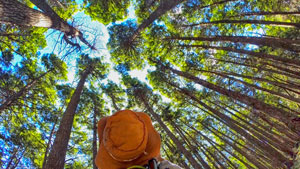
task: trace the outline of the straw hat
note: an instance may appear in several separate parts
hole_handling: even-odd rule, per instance
[[[100,147],[97,154],[95,162],[99,169],[123,169],[135,165],[142,165],[147,164],[148,160],[156,157],[159,158],[161,141],[160,136],[154,128],[151,121],[150,117],[146,114],[142,112],[134,112],[130,110],[124,110],[116,112],[114,115],[101,119],[98,123],[98,131],[100,143]]]

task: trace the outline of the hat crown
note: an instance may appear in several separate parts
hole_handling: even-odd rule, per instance
[[[125,111],[120,111],[115,114],[108,119],[104,132],[104,141],[105,147],[111,156],[115,159],[119,161],[128,161],[133,160],[139,157],[144,151],[146,147],[148,137],[148,133],[143,119],[138,116],[135,112],[128,110],[123,110]]]

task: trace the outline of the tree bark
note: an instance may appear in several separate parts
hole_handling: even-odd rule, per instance
[[[297,117],[292,113],[279,109],[268,104],[246,95],[240,93],[235,91],[229,90],[219,86],[217,86],[213,84],[194,76],[186,72],[179,71],[167,66],[165,66],[161,64],[162,67],[169,70],[174,73],[180,76],[184,77],[193,81],[205,87],[224,95],[239,101],[256,109],[259,110],[266,112],[269,116],[274,118],[282,122],[287,126],[293,131],[295,130],[295,126],[291,123],[292,118],[293,119]]]
[[[300,24],[299,23],[285,22],[274,21],[256,20],[216,20],[218,21],[203,22],[194,24],[186,25],[182,25],[182,27],[188,27],[203,26],[217,24],[223,23],[228,24],[258,24],[265,25],[278,26],[289,27],[300,28]]]
[[[232,143],[226,139],[225,139],[226,135],[224,135],[225,137],[221,136],[210,129],[206,126],[205,126],[201,123],[203,126],[216,136],[220,138],[222,140],[228,145],[230,146],[239,153],[239,154],[243,155],[246,153],[241,149],[237,147],[239,146],[231,146],[231,145],[235,143]],[[192,126],[186,124],[189,128],[193,129],[195,132],[199,134],[203,137],[212,145],[220,146],[219,144],[212,140],[208,137],[203,134],[198,130],[197,130]],[[247,160],[247,162],[242,159],[238,156],[236,155],[231,151],[229,151],[225,148],[223,148],[224,150],[235,158],[243,163],[247,168],[254,169],[251,165],[250,166]],[[255,159],[250,157],[246,155],[244,157],[255,166],[256,166],[262,169],[267,169],[267,168]],[[217,150],[219,149],[217,148],[216,148]]]
[[[7,24],[13,24],[22,26],[39,27],[51,28],[64,32],[69,32],[70,30],[69,31],[70,26],[66,25],[66,23],[61,22],[58,20],[54,20],[48,15],[37,10],[30,8],[27,6],[21,3],[16,0],[0,0],[0,22]]]
[[[83,73],[74,93],[72,96],[67,108],[61,120],[56,136],[46,164],[45,169],[62,169],[64,168],[66,152],[67,152],[68,144],[70,137],[73,123],[76,110],[77,107],[80,99],[80,96],[84,86],[84,84],[88,76],[91,72],[92,71],[92,67],[88,67]]]
[[[173,37],[167,37],[163,39],[168,40],[188,40],[199,41],[218,42],[225,42],[242,43],[251,44],[261,46],[267,46],[275,48],[281,48],[287,50],[289,50],[295,52],[300,52],[299,46],[296,46],[300,44],[300,40],[293,40],[280,38],[268,37],[257,37],[237,36],[224,36],[198,37],[183,37],[175,36]]]
[[[265,59],[266,58],[276,61],[279,61],[283,63],[288,63],[297,66],[298,68],[300,64],[300,60],[295,59],[291,59],[277,56],[268,54],[267,53],[259,52],[255,52],[247,50],[242,49],[238,49],[229,47],[220,47],[216,46],[200,45],[179,45],[182,47],[197,47],[207,49],[211,49],[222,50],[237,53],[244,54],[256,57],[257,58]]]
[[[194,146],[185,135],[174,122],[170,121],[171,125],[173,126],[175,130],[181,137],[188,146],[190,149],[190,150],[196,157],[200,162],[202,166],[206,169],[211,169],[211,168],[204,159],[200,156],[199,157],[199,153],[197,151],[199,148],[200,150],[208,159],[209,157],[205,154],[206,153],[202,151],[200,147],[198,147],[200,148]]]
[[[298,90],[300,89],[300,86],[291,85],[286,83],[283,83],[275,81],[270,80],[263,78],[251,76],[247,76],[245,75],[239,74],[232,72],[224,72],[214,71],[210,71],[198,69],[193,69],[201,72],[205,72],[215,74],[223,74],[225,75],[238,77],[254,80],[264,82],[266,82],[273,85],[283,89],[285,89],[298,94],[300,95],[300,92],[298,92],[294,90],[290,89],[291,88]],[[286,87],[291,87],[289,88]]]
[[[97,153],[97,116],[99,113],[99,112],[96,101],[94,100],[93,99],[94,106],[93,121],[93,141],[92,145],[93,151],[93,169],[98,169],[95,162],[96,157]]]
[[[52,127],[48,141],[45,152],[44,157],[42,168],[42,169],[46,169],[45,168],[48,158],[48,154],[50,147],[51,149],[51,144],[52,138],[55,132],[55,127],[57,123],[57,120],[55,120],[55,122]]]
[[[275,11],[269,12],[261,11],[259,12],[255,12],[241,13],[237,15],[233,16],[229,16],[231,17],[235,17],[248,16],[256,16],[271,15],[300,15],[300,11],[285,12],[281,11]]]
[[[202,168],[194,158],[192,154],[188,151],[186,149],[183,145],[170,130],[161,119],[161,117],[153,111],[149,104],[144,97],[139,95],[139,99],[143,102],[145,106],[150,113],[160,125],[167,134],[173,141],[176,145],[179,150],[183,153],[190,163],[195,169],[200,169]]]
[[[160,0],[160,4],[155,11],[151,13],[149,17],[141,23],[131,37],[130,36],[128,41],[130,45],[136,38],[140,33],[142,31],[150,25],[157,19],[163,15],[168,11],[172,9],[179,4],[185,1],[186,0]]]
[[[265,88],[252,84],[249,83],[242,80],[237,79],[223,74],[221,73],[217,73],[215,74],[221,77],[226,78],[237,82],[241,82],[240,83],[252,88],[257,89],[262,91],[267,92],[273,95],[275,95],[282,98],[298,103],[300,103],[300,99],[298,98],[297,98],[287,95],[271,90]]]

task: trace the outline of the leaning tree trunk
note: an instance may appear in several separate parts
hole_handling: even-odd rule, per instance
[[[128,42],[131,43],[134,41],[134,40],[140,33],[142,31],[147,27],[150,25],[157,19],[161,16],[165,14],[168,11],[172,9],[177,5],[181,3],[186,0],[160,0],[160,4],[156,10],[150,14],[150,15],[147,19],[143,21],[135,31],[131,37],[130,36]]]
[[[6,109],[15,102],[21,97],[30,89],[35,86],[36,83],[42,78],[54,69],[52,69],[48,71],[39,76],[40,77],[35,78],[19,91],[8,98],[1,103],[0,110],[0,115],[2,111]]]
[[[269,37],[257,37],[237,36],[210,36],[204,37],[206,36],[192,37],[185,37],[176,36],[172,37],[167,37],[163,39],[168,40],[180,40],[199,41],[218,42],[227,42],[240,43],[251,44],[261,46],[266,46],[274,48],[280,48],[296,52],[300,52],[299,46],[298,45],[300,44],[300,40],[295,40],[279,38]]]
[[[255,12],[241,13],[237,14],[239,15],[230,16],[230,17],[234,17],[249,16],[257,16],[272,15],[300,15],[300,11],[294,11],[288,12],[280,11],[276,11],[268,12],[263,11],[259,12]]]
[[[230,47],[210,46],[206,45],[179,45],[182,47],[192,47],[208,49],[211,49],[222,50],[237,53],[244,54],[259,58],[264,59],[269,59],[282,62],[283,63],[288,63],[297,66],[298,68],[300,64],[300,60],[287,58],[278,56],[265,53],[261,52],[257,52],[241,49],[234,48]]]
[[[289,27],[300,28],[300,24],[299,23],[287,22],[272,21],[258,20],[218,20],[216,21],[204,22],[193,24],[187,25],[183,25],[183,27],[188,27],[203,26],[217,24],[223,23],[226,24],[254,24],[269,25],[276,26]]]
[[[98,169],[95,162],[96,157],[97,153],[97,116],[99,113],[99,112],[96,101],[94,99],[93,101],[94,106],[93,121],[93,141],[92,145],[93,153],[93,169]]]
[[[220,121],[229,127],[234,130],[238,133],[243,136],[252,143],[256,146],[264,150],[270,155],[275,158],[282,163],[286,162],[286,158],[279,152],[271,146],[268,144],[262,144],[261,141],[256,138],[250,134],[245,130],[241,128],[238,124],[238,122],[232,119],[226,115],[211,107],[201,101],[196,97],[189,91],[178,87],[179,86],[173,85],[171,86],[178,88],[180,91],[182,93],[189,97],[210,112],[212,112],[209,114],[215,115],[218,119],[219,117]]]
[[[58,30],[62,32],[69,32],[70,30],[70,26],[64,22],[62,22],[59,20],[55,20],[50,16],[37,10],[31,8],[21,3],[16,0],[0,0],[0,22],[7,24],[19,25],[20,26],[41,27],[50,28]]]
[[[42,169],[45,169],[45,166],[47,162],[48,158],[48,154],[49,150],[51,147],[52,138],[54,134],[55,130],[55,127],[57,123],[57,119],[56,118],[55,122],[52,127],[48,141],[45,152],[44,157],[43,163],[42,165]]]
[[[72,96],[67,108],[62,117],[56,136],[45,167],[47,169],[62,169],[64,168],[66,152],[67,152],[68,144],[70,137],[73,123],[76,110],[77,107],[80,99],[80,96],[84,86],[84,84],[88,76],[92,71],[92,67],[88,67],[83,73],[74,93]]]
[[[251,106],[256,109],[268,113],[269,116],[279,120],[280,121],[281,121],[293,131],[295,131],[295,126],[291,124],[292,119],[296,118],[295,114],[286,111],[281,109],[279,109],[273,106],[246,95],[240,93],[235,91],[229,90],[219,86],[213,84],[194,76],[186,72],[179,71],[167,66],[165,66],[161,64],[162,67],[169,70],[174,73],[178,75],[191,80],[205,87],[224,95],[239,101],[250,106]]]
[[[202,168],[194,158],[192,154],[188,151],[186,149],[183,145],[170,130],[161,119],[161,117],[153,111],[153,110],[149,104],[144,97],[145,96],[138,95],[139,99],[143,102],[147,109],[150,113],[160,125],[176,145],[181,152],[183,153],[190,163],[195,169],[199,169]]]
[[[79,47],[79,44],[71,41],[66,36],[77,37],[80,39],[81,43],[82,42],[90,48],[94,50],[97,49],[93,45],[88,42],[83,36],[82,32],[77,29],[69,24],[56,14],[54,10],[47,4],[45,0],[31,0],[31,2],[37,6],[37,7],[43,11],[43,12],[33,9],[21,3],[16,0],[0,0],[0,22],[7,24],[23,26],[36,27],[41,27],[55,29],[60,31],[65,34],[64,38],[68,44],[74,46]]]

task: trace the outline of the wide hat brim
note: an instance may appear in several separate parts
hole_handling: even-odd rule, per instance
[[[96,158],[95,162],[98,168],[101,169],[122,169],[127,168],[134,165],[142,165],[147,164],[148,160],[160,156],[160,151],[161,141],[160,136],[154,128],[151,121],[150,117],[146,114],[142,112],[134,112],[135,113],[136,113],[144,123],[146,127],[148,134],[147,142],[145,150],[141,155],[134,159],[130,161],[121,161],[114,158],[112,156],[105,146],[104,142],[103,141],[103,134],[106,124],[107,120],[111,117],[107,117],[102,119],[98,122],[98,132],[100,144],[98,152]],[[122,110],[125,111],[130,111],[132,112],[131,110]]]

